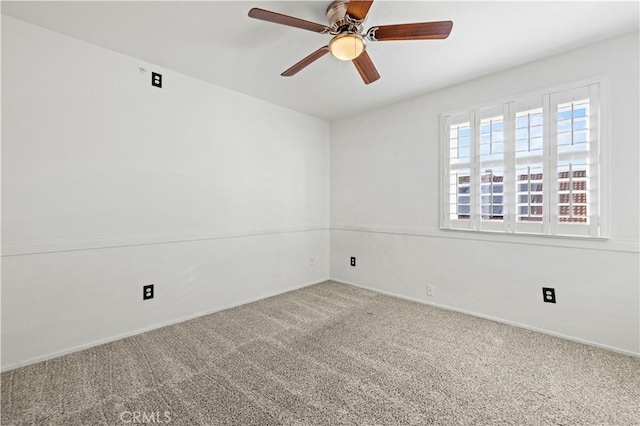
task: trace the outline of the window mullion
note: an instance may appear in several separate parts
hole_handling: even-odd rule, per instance
[[[472,111],[470,119],[471,125],[470,135],[472,143],[470,143],[471,149],[470,155],[472,159],[471,164],[470,191],[470,224],[472,230],[479,230],[481,207],[480,208],[481,198],[480,183],[481,179],[480,154],[480,115],[478,111]]]
[[[442,169],[441,176],[443,180],[440,186],[442,192],[441,197],[441,226],[445,228],[451,228],[451,222],[450,218],[451,214],[450,193],[449,194],[451,169],[450,154],[451,121],[450,116],[446,116],[442,121],[443,123],[441,147]]]
[[[589,88],[590,115],[589,120],[589,177],[588,175],[590,191],[588,196],[589,220],[589,236],[596,237],[601,234],[600,223],[601,211],[599,211],[599,203],[601,190],[600,167],[600,148],[599,143],[600,139],[599,134],[600,111],[599,106],[599,84],[591,84]]]
[[[557,108],[558,102],[556,94],[550,96],[545,96],[544,106],[545,112],[544,116],[548,123],[548,128],[546,140],[544,142],[544,151],[547,157],[543,168],[543,198],[548,201],[547,220],[545,220],[545,234],[558,234],[558,163],[557,140]]]
[[[505,104],[503,112],[504,134],[504,181],[503,200],[505,212],[504,217],[507,232],[514,232],[516,229],[516,186],[515,180],[516,170],[516,160],[515,151],[516,147],[515,124],[516,123],[515,116],[516,112],[513,104]]]

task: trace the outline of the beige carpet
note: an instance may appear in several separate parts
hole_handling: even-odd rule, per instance
[[[640,360],[607,351],[468,316],[415,303],[332,282],[328,282],[1,374],[2,424],[108,425],[167,423],[173,425],[274,425],[365,425],[448,425],[457,424],[480,425],[625,425],[640,424]]]

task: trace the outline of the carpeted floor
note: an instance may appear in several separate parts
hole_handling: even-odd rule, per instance
[[[477,318],[403,300],[336,283],[327,282],[1,374],[2,424],[109,425],[137,424],[206,425],[232,424],[243,425],[411,425],[500,425],[640,425],[640,359],[634,358]]]

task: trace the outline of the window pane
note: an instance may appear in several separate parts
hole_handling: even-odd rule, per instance
[[[585,161],[580,162],[578,161],[559,164],[558,169],[558,220],[562,223],[589,223],[588,192],[588,166]]]
[[[538,108],[540,109],[533,110],[531,111],[530,116],[531,126],[542,126],[543,124],[543,115],[542,108]]]
[[[449,141],[449,152],[450,163],[453,164],[465,163],[470,161],[470,153],[469,149],[470,139],[470,122],[450,126]]]
[[[517,157],[523,158],[525,156],[538,155],[542,155],[543,141],[543,113],[542,108],[537,108],[516,113],[516,149]]]
[[[528,121],[528,117],[520,115],[519,117],[517,114],[516,119],[516,128],[519,129],[526,128],[527,126]]]
[[[588,122],[586,118],[580,118],[574,120],[574,129],[578,130],[587,129],[588,127]]]
[[[469,164],[471,160],[471,131],[470,122],[464,122],[449,126],[449,161],[450,173],[448,187],[449,218],[468,220],[470,216],[471,207],[470,192],[470,173]],[[460,170],[460,166],[465,167]]]
[[[557,116],[557,129],[558,145],[572,145],[588,142],[588,132],[590,127],[589,120],[589,99],[583,99],[581,100],[564,103],[558,105]]]
[[[470,207],[471,201],[469,195],[460,195],[463,194],[470,194],[470,175],[469,171],[464,171],[457,176],[457,192],[458,196],[457,200],[456,217],[458,219],[469,219],[470,215]]]
[[[504,201],[503,197],[504,165],[504,117],[500,115],[481,120],[480,127],[480,166],[482,169],[480,188],[481,195],[480,200],[480,206],[481,220],[492,221],[500,221],[504,220]]]
[[[481,175],[481,195],[480,199],[481,207],[481,220],[500,221],[504,220],[504,206],[503,185],[504,177],[503,170],[496,168],[497,169],[487,170]]]
[[[538,138],[542,137],[542,126],[531,126],[530,137],[533,138]]]
[[[542,187],[543,175],[542,153],[544,128],[543,123],[543,108],[536,108],[515,113],[519,126],[516,130],[527,134],[526,140],[518,141],[516,148],[516,171],[515,175],[516,187],[516,222],[543,222],[544,203]]]
[[[557,213],[559,223],[566,223],[589,224],[589,178],[590,172],[588,164],[589,136],[589,99],[582,99],[575,101],[559,104],[557,113],[558,117],[562,116],[563,120],[558,122],[558,156],[557,183],[558,191],[557,198],[558,208]],[[579,152],[584,154],[578,156]]]
[[[516,171],[517,192],[516,196],[517,204],[516,209],[517,213],[516,217],[516,221],[521,222],[542,222],[544,208],[542,186],[543,173],[542,164],[534,166],[519,167]]]
[[[459,158],[461,162],[469,162],[470,158],[470,149],[467,145],[467,147],[460,147],[459,151],[458,152]]]
[[[540,151],[541,154],[543,147],[543,138],[541,137],[535,137],[530,139],[530,148],[532,152]]]
[[[557,128],[558,128],[558,132],[570,132],[572,128],[572,121],[570,120],[564,120],[562,121],[558,121]]]
[[[560,107],[558,110],[557,119],[558,121],[570,119],[572,115],[571,110],[567,110],[566,108],[561,109]]]

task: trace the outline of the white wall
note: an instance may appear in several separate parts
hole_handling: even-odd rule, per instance
[[[329,123],[240,94],[10,18],[2,16],[2,366],[3,370],[106,340],[327,279],[329,275]],[[155,299],[142,302],[142,285],[155,283]],[[163,89],[151,87],[151,71],[163,73]]]
[[[333,279],[500,320],[637,355],[640,351],[639,171],[639,42],[636,33],[563,54],[423,96],[332,123],[331,137],[331,275]],[[604,76],[610,83],[610,132],[603,140],[609,153],[610,240],[598,241],[439,231],[440,113],[488,103],[518,94]],[[542,286],[556,287],[557,305],[542,303]],[[426,284],[435,285],[435,297],[426,297]],[[357,256],[357,267],[349,266],[349,256]]]
[[[333,123],[300,114],[3,16],[2,35],[2,370],[323,280],[334,279],[485,316],[631,353],[640,354],[638,127],[638,34],[616,39]],[[611,81],[612,128],[610,138],[611,238],[605,242],[468,234],[439,231],[439,113],[502,98],[506,96],[602,75]],[[541,303],[541,286],[555,286],[558,305]],[[141,301],[142,284],[156,284],[156,297],[151,301]],[[150,71],[163,73],[164,89],[150,87]],[[426,298],[425,284],[435,285],[435,298]],[[349,256],[357,256],[358,267],[348,267]],[[328,231],[330,189],[332,230]]]

